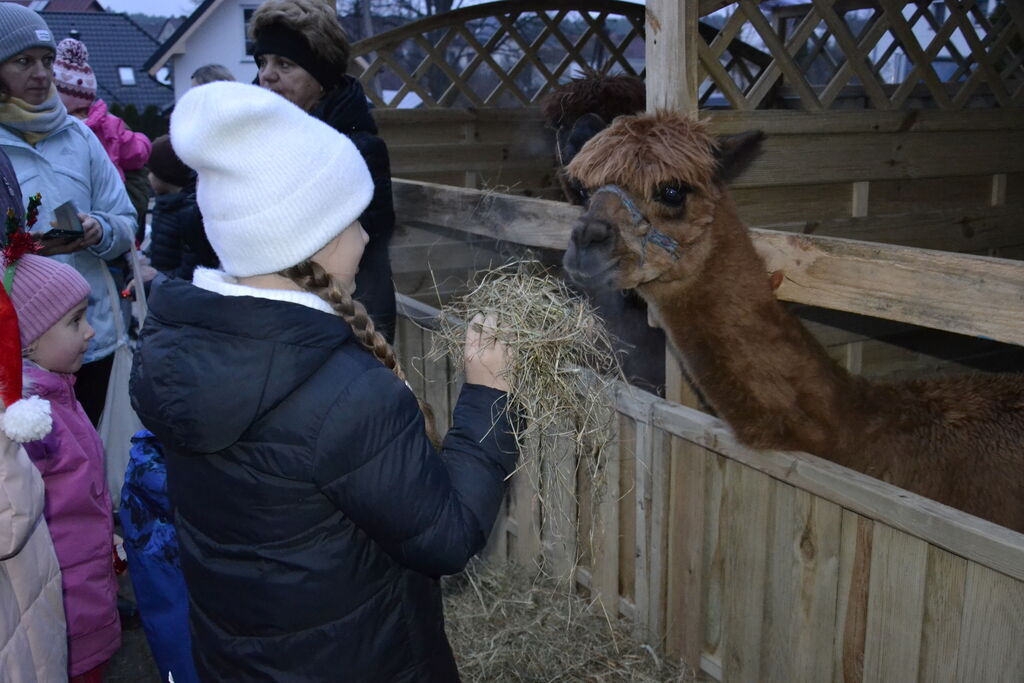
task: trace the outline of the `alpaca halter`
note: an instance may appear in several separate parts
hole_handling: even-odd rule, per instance
[[[647,230],[640,238],[641,247],[640,266],[644,265],[647,244],[651,243],[667,251],[675,262],[680,258],[678,241],[654,227],[638,208],[632,199],[619,185],[607,184],[598,188],[590,197],[594,197],[603,192],[614,194],[630,214],[634,227],[646,226]]]

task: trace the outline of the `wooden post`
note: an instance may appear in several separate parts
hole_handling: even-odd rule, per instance
[[[670,467],[657,468],[660,477],[668,473],[669,512],[667,522],[667,536],[664,615],[653,619],[653,623],[664,626],[667,632],[666,647],[671,656],[684,658],[695,671],[700,667],[699,657],[701,650],[699,588],[700,584],[703,519],[702,477],[694,478],[695,470],[700,473],[704,457],[701,449],[673,443]],[[648,112],[665,107],[697,116],[699,79],[697,42],[699,7],[696,1],[646,0],[646,101]],[[666,378],[665,395],[668,400],[692,407],[697,407],[697,396],[683,378],[678,361],[670,350],[666,355]],[[653,457],[664,457],[664,452],[659,450]]]
[[[646,0],[646,41],[645,45],[647,109],[651,111],[660,108],[673,109],[695,114],[698,106],[698,54],[697,50],[699,6],[697,2],[679,2],[675,0]]]

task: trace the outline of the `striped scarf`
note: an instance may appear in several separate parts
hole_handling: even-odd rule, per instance
[[[0,99],[0,124],[16,132],[29,144],[34,146],[38,141],[46,137],[64,123],[67,116],[67,111],[55,88],[52,83],[49,94],[45,101],[37,105],[30,104],[19,98],[9,95]]]

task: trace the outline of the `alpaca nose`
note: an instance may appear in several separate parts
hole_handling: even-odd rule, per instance
[[[611,233],[611,226],[607,221],[591,217],[585,213],[578,221],[572,232],[572,242],[579,250],[587,247],[607,241]]]

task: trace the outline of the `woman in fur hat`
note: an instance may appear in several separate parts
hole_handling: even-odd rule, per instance
[[[254,57],[259,68],[258,85],[281,95],[350,138],[368,165],[375,185],[374,197],[359,219],[370,237],[357,278],[357,294],[380,331],[390,341],[394,338],[395,302],[388,248],[394,225],[389,156],[368,108],[364,91],[358,80],[347,75],[350,45],[330,3],[319,0],[267,0],[253,13],[249,27],[250,36],[254,43]]]

